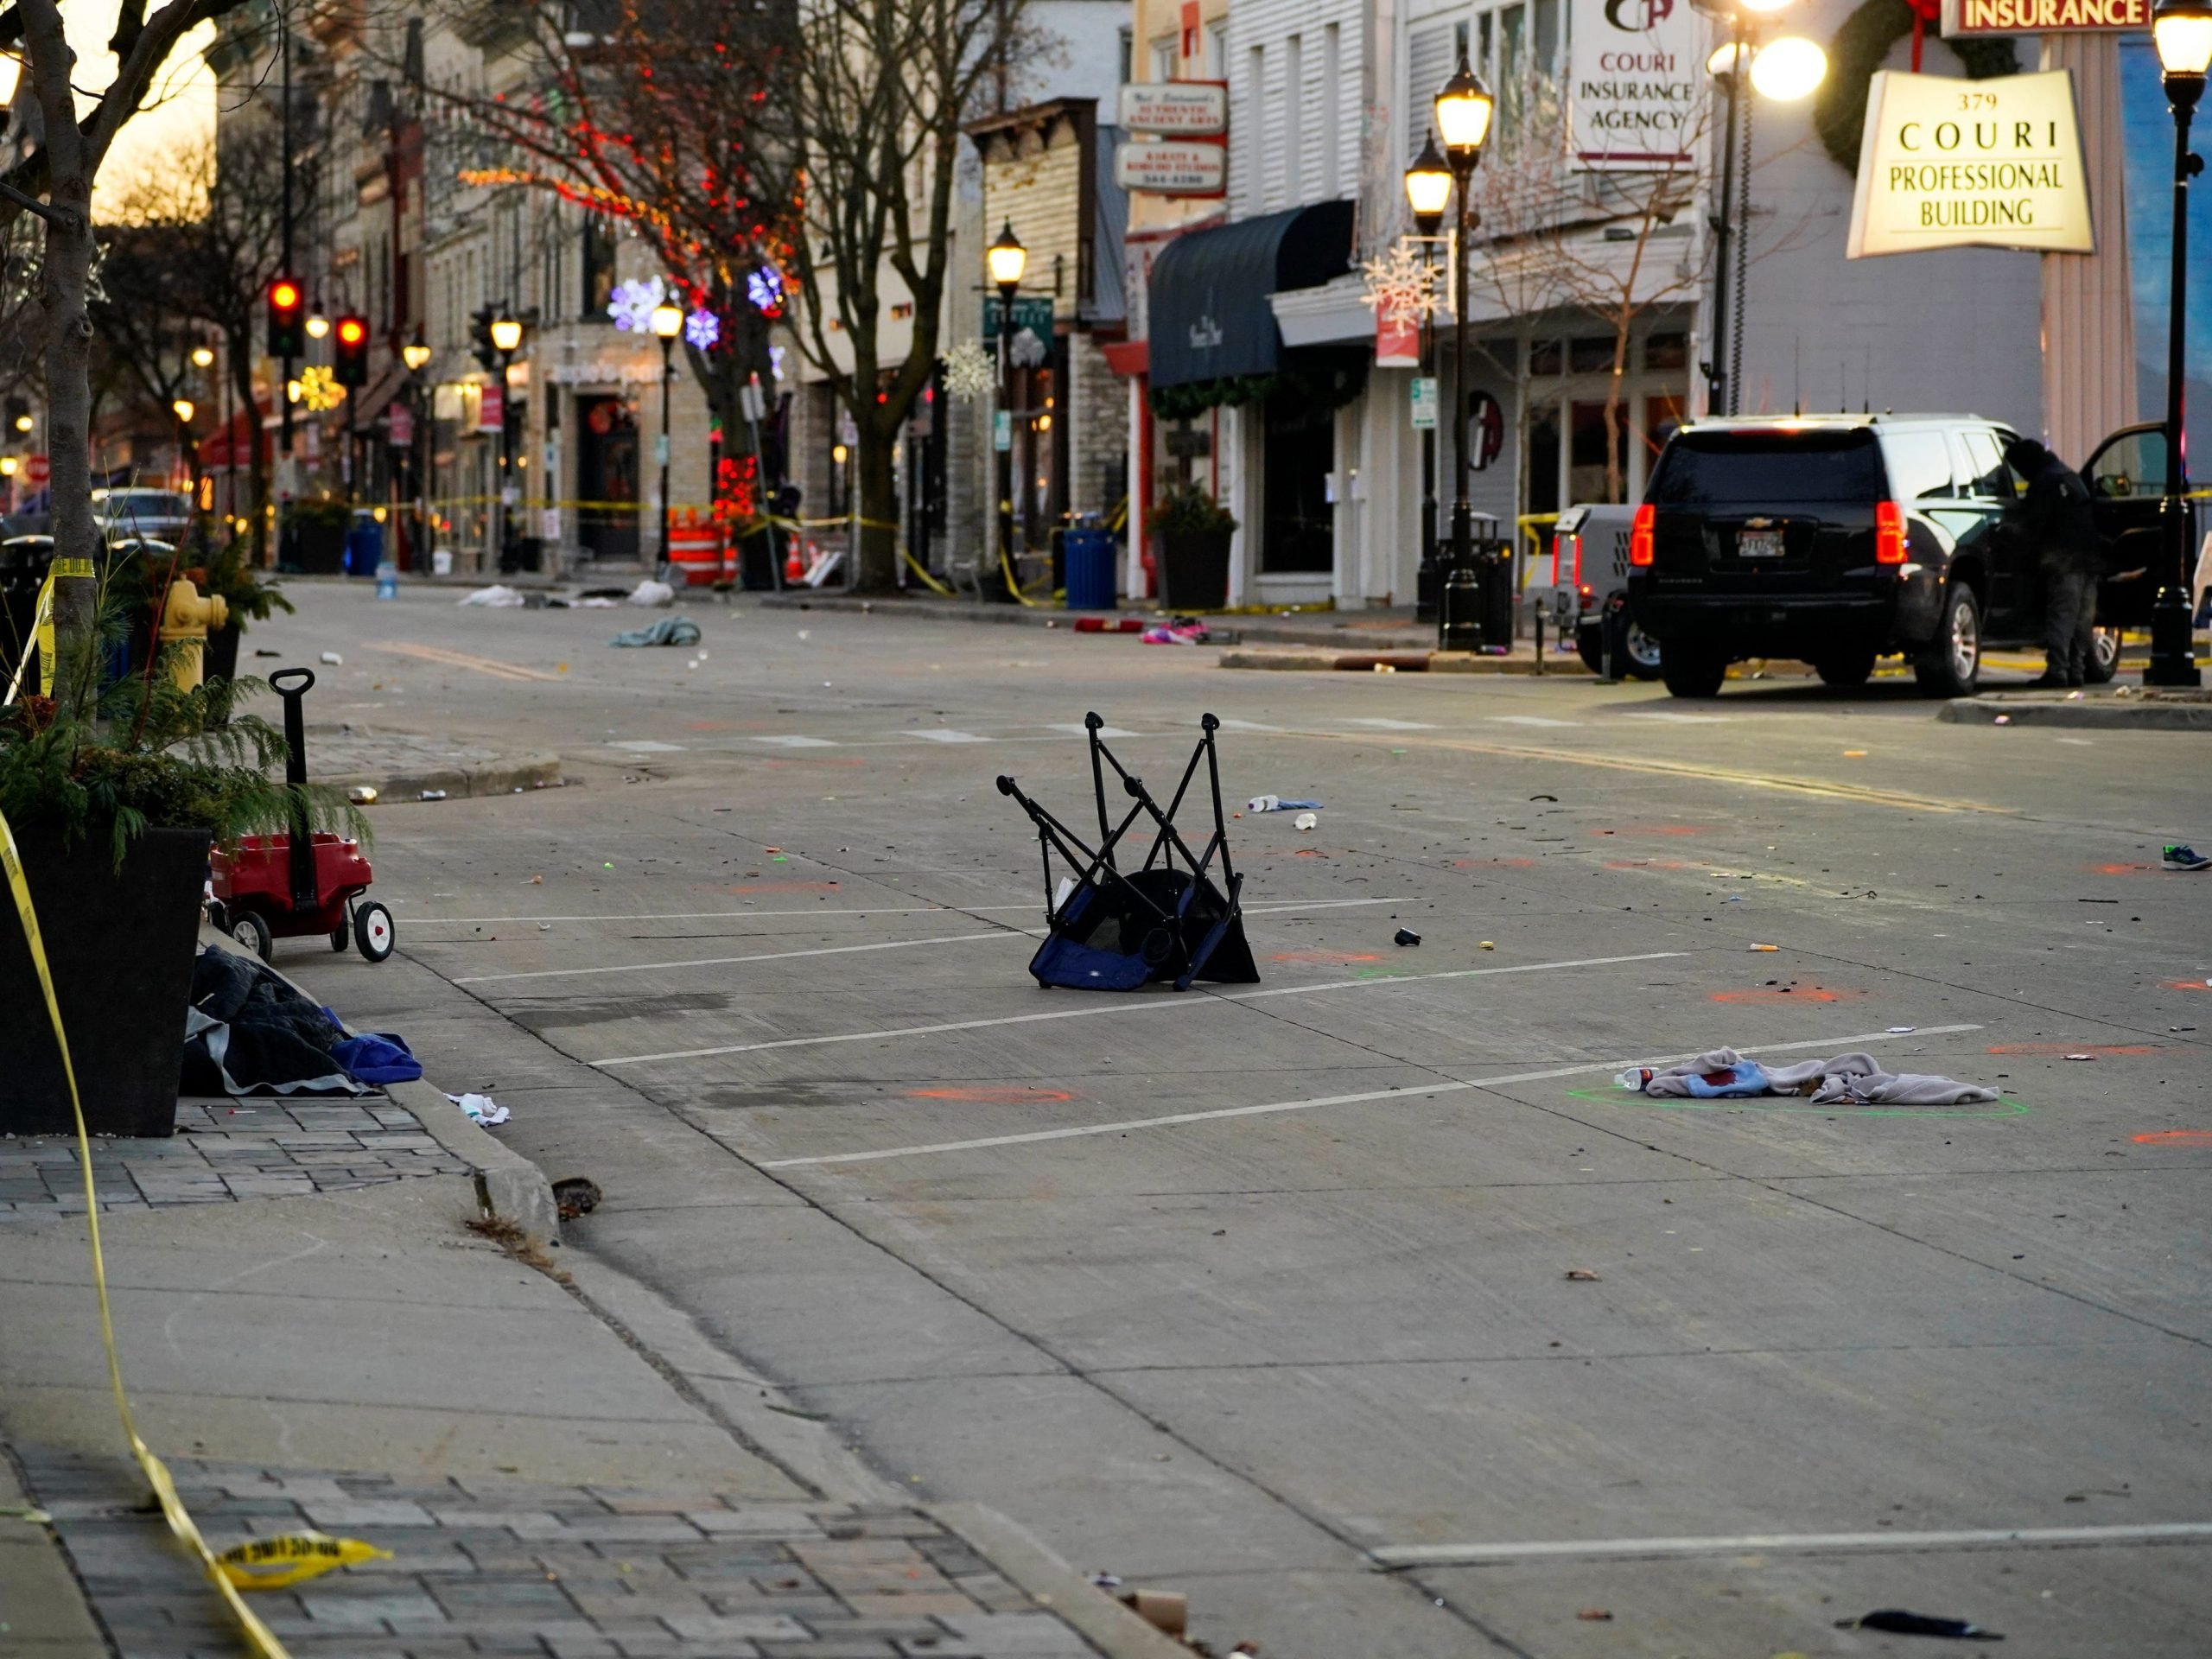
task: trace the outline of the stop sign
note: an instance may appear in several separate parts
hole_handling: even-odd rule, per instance
[[[30,454],[27,458],[24,470],[27,481],[33,487],[43,486],[48,483],[50,473],[48,455],[41,453]]]

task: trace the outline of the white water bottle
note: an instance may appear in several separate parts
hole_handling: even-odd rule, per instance
[[[1639,1093],[1643,1090],[1652,1077],[1652,1071],[1648,1068],[1629,1067],[1616,1075],[1614,1081],[1618,1086]]]

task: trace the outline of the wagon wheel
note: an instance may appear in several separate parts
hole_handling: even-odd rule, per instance
[[[356,906],[353,912],[353,929],[355,942],[362,956],[371,963],[381,963],[391,954],[396,944],[396,925],[389,910],[378,901],[366,901]]]

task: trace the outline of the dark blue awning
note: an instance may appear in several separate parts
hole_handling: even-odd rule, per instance
[[[1151,270],[1149,290],[1149,378],[1154,389],[1276,372],[1283,347],[1268,296],[1273,292],[1322,285],[1351,266],[1353,204],[1332,200],[1182,236],[1162,249]]]

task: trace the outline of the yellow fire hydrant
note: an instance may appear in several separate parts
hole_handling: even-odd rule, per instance
[[[194,583],[181,575],[170,584],[158,636],[162,647],[175,644],[188,647],[175,653],[172,660],[172,675],[180,690],[188,692],[203,683],[206,641],[211,630],[226,626],[228,616],[227,601],[218,595],[200,595]]]

